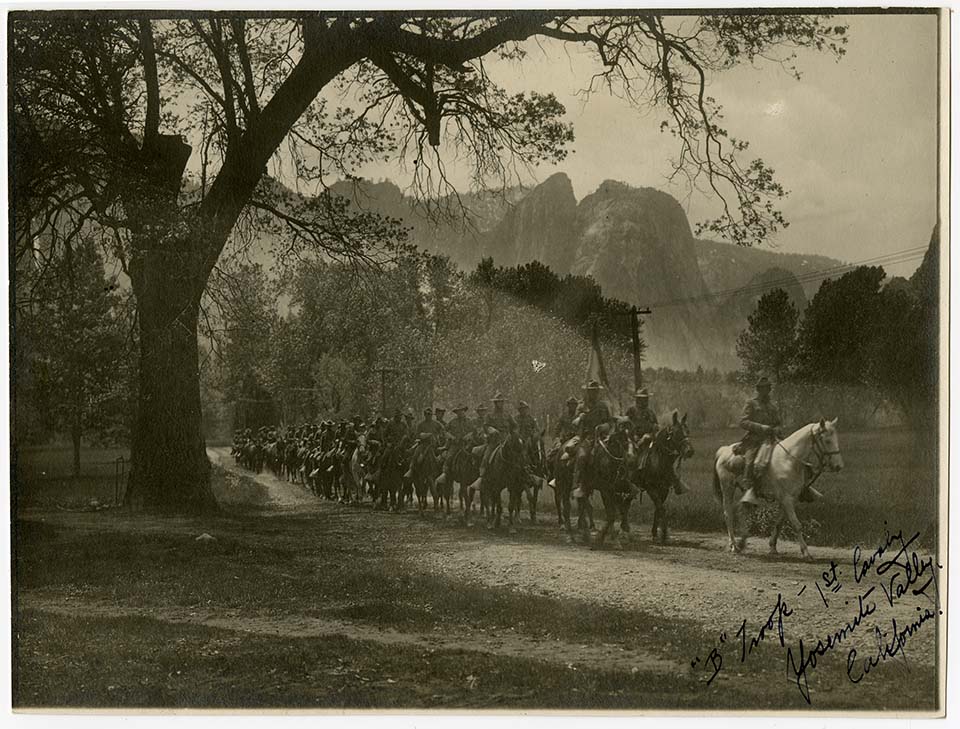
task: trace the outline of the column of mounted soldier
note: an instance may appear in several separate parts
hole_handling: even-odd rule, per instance
[[[618,512],[629,507],[629,502],[643,490],[656,495],[640,476],[651,464],[665,486],[680,494],[685,490],[676,471],[680,461],[691,453],[684,419],[674,413],[672,422],[662,429],[650,407],[650,394],[645,387],[635,393],[635,403],[623,417],[614,417],[600,395],[604,387],[592,380],[583,387],[583,398],[568,397],[563,413],[553,421],[551,448],[544,448],[545,434],[525,401],[516,402],[516,415],[507,411],[506,398],[499,392],[491,398],[491,408],[481,403],[470,417],[466,404],[453,408],[453,418],[447,418],[444,407],[425,408],[417,424],[412,409],[395,409],[390,418],[379,416],[365,423],[359,415],[347,420],[237,431],[232,452],[240,465],[258,473],[267,467],[278,477],[300,483],[321,497],[356,504],[371,498],[375,508],[399,511],[416,499],[419,510],[424,511],[431,496],[434,508],[449,515],[455,483],[459,485],[459,501],[466,518],[470,514],[474,495],[480,494],[480,511],[499,524],[501,491],[509,491],[511,524],[519,512],[522,497],[526,495],[532,521],[536,520],[536,497],[543,486],[553,487],[560,525],[569,527],[569,501],[572,496],[581,502],[580,526],[593,525],[589,499],[592,492],[612,484],[617,490]]]
[[[480,510],[490,526],[500,526],[503,491],[508,492],[508,517],[513,527],[526,496],[531,522],[536,522],[537,498],[542,487],[552,487],[559,526],[571,532],[570,505],[573,498],[579,504],[578,528],[593,530],[591,495],[599,491],[607,518],[599,537],[600,544],[617,521],[622,532],[630,532],[629,512],[632,501],[646,492],[654,506],[652,537],[667,540],[665,503],[670,493],[683,494],[686,490],[680,475],[682,463],[694,454],[686,419],[675,410],[661,424],[650,407],[650,394],[645,387],[635,392],[635,402],[622,417],[614,417],[600,394],[604,387],[592,380],[583,387],[583,398],[570,397],[551,428],[552,446],[546,450],[545,434],[525,401],[517,402],[515,417],[505,409],[506,400],[499,392],[491,399],[492,408],[480,403],[469,418],[467,405],[455,407],[449,420],[443,407],[425,408],[421,422],[415,424],[412,409],[395,409],[391,418],[378,417],[366,423],[360,418],[281,428],[266,426],[254,432],[247,428],[235,434],[232,452],[239,464],[258,473],[266,466],[278,477],[301,484],[321,497],[355,505],[371,499],[375,508],[401,511],[414,500],[421,515],[432,497],[434,509],[447,516],[451,511],[455,484],[464,521],[469,522],[475,494],[480,496]],[[714,464],[714,489],[723,504],[732,550],[740,551],[746,539],[737,536],[726,482],[745,491],[741,501],[756,505],[763,499],[778,501],[792,521],[793,503],[823,498],[812,485],[824,471],[842,469],[835,421],[812,423],[781,441],[781,418],[771,398],[771,382],[764,376],[756,383],[756,396],[746,402],[739,425],[746,431],[741,442],[719,448]],[[781,461],[771,488],[770,461],[775,454]]]

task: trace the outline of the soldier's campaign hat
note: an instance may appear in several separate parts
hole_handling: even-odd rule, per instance
[[[601,390],[605,388],[595,380],[590,380],[586,385],[581,388],[584,390]]]
[[[461,404],[453,408],[453,412],[456,413],[467,412],[465,411],[469,410],[468,406]]]
[[[518,410],[527,409],[531,408],[530,407],[528,403],[522,400],[518,402],[517,407]]]
[[[505,399],[500,391],[496,391],[498,392],[491,398],[491,402],[505,402]]]
[[[480,412],[484,412],[488,410],[488,409],[485,404],[481,402],[475,409],[475,411]]]
[[[575,405],[579,404],[579,401],[576,397],[572,396],[565,401],[568,405],[572,404]]]
[[[404,417],[410,418],[414,418],[414,413],[411,407],[407,407],[406,411],[404,413]]]
[[[433,410],[437,413],[445,413],[446,411],[445,407],[439,406],[435,406]]]
[[[423,409],[423,413],[426,414],[431,414],[433,411],[434,410],[430,407],[426,407]]]
[[[648,388],[644,387],[636,391],[635,398],[650,398],[650,393]]]
[[[761,376],[756,384],[756,389],[767,388],[771,388],[772,384],[766,376]]]

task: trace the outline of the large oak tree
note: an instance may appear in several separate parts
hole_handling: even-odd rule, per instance
[[[284,234],[280,255],[314,254],[372,266],[387,260],[402,232],[394,222],[361,212],[325,189],[325,178],[348,175],[370,157],[404,157],[414,163],[414,185],[427,205],[447,184],[440,153],[446,150],[472,162],[477,185],[501,183],[516,165],[561,160],[574,139],[560,103],[548,94],[507,94],[488,74],[489,58],[522,64],[530,38],[579,45],[593,53],[597,72],[583,83],[591,91],[608,90],[638,107],[659,107],[676,146],[675,174],[721,197],[724,213],[704,226],[743,245],[761,240],[786,223],[775,205],[785,193],[764,161],[743,159],[747,144],[726,134],[717,103],[706,93],[710,76],[745,61],[771,57],[793,71],[792,52],[801,46],[841,55],[846,29],[823,16],[796,14],[739,14],[676,18],[651,15],[580,16],[527,10],[467,16],[300,12],[283,16],[205,14],[178,18],[111,13],[13,14],[9,23],[15,256],[39,236],[76,228],[96,231],[130,277],[139,316],[140,376],[128,501],[137,510],[196,512],[215,508],[201,430],[197,335],[201,300],[228,242],[267,227]],[[268,176],[271,165],[292,167],[296,179],[319,186],[315,198],[292,197]]]

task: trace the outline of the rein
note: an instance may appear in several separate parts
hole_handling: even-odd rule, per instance
[[[805,482],[804,488],[811,486],[818,480],[823,473],[826,467],[825,459],[830,456],[840,454],[839,449],[831,451],[825,450],[821,442],[821,433],[813,433],[812,428],[816,426],[811,426],[811,437],[813,444],[813,450],[817,458],[817,464],[815,465],[804,460],[793,454],[783,444],[779,439],[775,443],[793,460],[800,463],[813,471],[813,476]]]

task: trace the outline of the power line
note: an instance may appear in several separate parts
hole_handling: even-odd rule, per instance
[[[781,278],[694,296],[670,299],[651,304],[651,308],[656,308],[756,293],[781,287],[794,283],[808,283],[845,273],[864,265],[896,265],[921,258],[926,254],[927,246],[916,247],[819,270]]]

